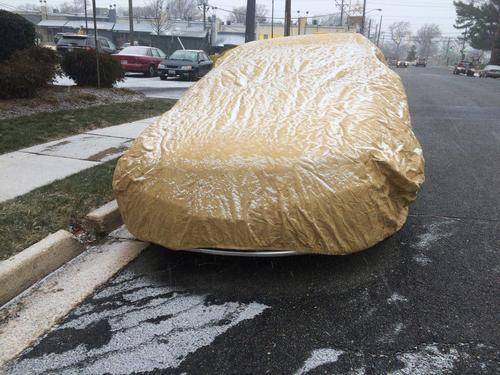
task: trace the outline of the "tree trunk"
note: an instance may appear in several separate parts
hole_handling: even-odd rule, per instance
[[[499,20],[497,24],[497,28],[492,48],[491,55],[490,64],[493,65],[500,65],[500,9],[499,11]]]

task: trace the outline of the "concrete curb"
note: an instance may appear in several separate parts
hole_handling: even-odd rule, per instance
[[[84,249],[84,245],[77,240],[75,236],[64,230],[59,230],[12,257],[0,263],[0,305],[0,307],[41,279],[81,253]]]
[[[111,232],[121,226],[123,222],[118,206],[117,202],[118,201],[114,200],[110,202],[86,215],[85,219],[88,227],[89,226],[91,231],[95,232],[97,234],[107,234]]]

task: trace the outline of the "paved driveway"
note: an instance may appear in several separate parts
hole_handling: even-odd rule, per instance
[[[406,224],[400,232],[367,251],[349,256],[305,256],[275,259],[237,259],[169,251],[153,245],[122,272],[71,314],[21,358],[11,373],[37,373],[52,370],[56,373],[120,374],[124,373],[205,374],[412,374],[493,374],[499,371],[499,300],[500,198],[500,81],[454,76],[441,69],[409,69],[399,71],[407,88],[415,131],[424,148],[427,180]]]

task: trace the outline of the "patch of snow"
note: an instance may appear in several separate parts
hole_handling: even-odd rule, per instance
[[[26,358],[16,363],[11,370],[11,374],[20,374],[54,372],[61,372],[75,374],[119,374],[143,371],[152,371],[156,369],[177,368],[189,354],[212,343],[216,338],[243,321],[253,319],[269,307],[255,302],[250,303],[228,302],[220,304],[207,304],[205,295],[192,294],[180,289],[173,289],[150,281],[146,288],[144,277],[129,280],[125,280],[102,291],[88,304],[77,312],[76,318],[68,321],[54,330],[70,329],[83,330],[90,325],[105,321],[110,330],[101,334],[110,336],[109,341],[96,348],[89,348],[83,343],[62,352],[52,352],[39,357]],[[105,296],[112,299],[100,302],[97,298]]]
[[[344,353],[343,351],[332,349],[317,349],[312,352],[309,357],[301,368],[295,372],[295,375],[305,374],[310,371],[322,365],[329,363],[335,363],[338,359],[340,355]]]
[[[402,369],[389,373],[389,375],[420,375],[441,374],[446,371],[453,369],[454,363],[458,358],[458,353],[454,348],[450,349],[449,353],[442,353],[435,345],[428,345],[418,352],[409,352],[397,355],[397,358],[404,363],[405,367]]]
[[[432,262],[430,258],[425,255],[421,253],[413,256],[413,260],[417,263],[422,266],[425,266]]]
[[[391,304],[399,302],[408,302],[408,300],[406,297],[402,296],[397,293],[393,293],[390,298],[387,299],[387,303]]]
[[[420,250],[425,250],[429,248],[433,243],[442,239],[452,236],[453,232],[446,231],[444,227],[448,226],[448,225],[453,223],[453,221],[445,221],[443,222],[433,223],[427,226],[427,232],[417,236],[418,242],[412,246]]]

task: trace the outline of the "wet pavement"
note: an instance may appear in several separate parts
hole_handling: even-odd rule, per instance
[[[65,373],[100,374],[386,374],[497,374],[500,370],[499,296],[498,285],[500,269],[500,193],[500,81],[454,76],[441,69],[409,69],[400,71],[408,93],[414,129],[424,148],[427,181],[412,209],[407,223],[400,232],[367,251],[349,256],[304,256],[270,259],[220,257],[171,251],[153,245],[24,354],[11,370],[13,374]]]

